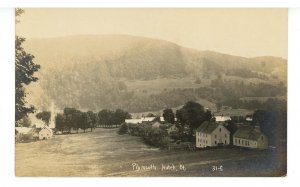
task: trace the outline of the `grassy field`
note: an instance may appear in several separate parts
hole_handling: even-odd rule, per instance
[[[161,150],[145,145],[140,138],[128,135],[119,135],[116,133],[117,129],[96,129],[94,132],[56,136],[49,140],[27,143],[22,143],[16,144],[15,151],[16,155],[15,162],[16,176],[283,176],[286,172],[286,156],[285,151],[266,151],[248,150],[236,148],[222,148],[192,151],[176,150],[171,151]],[[216,166],[221,170],[213,171],[213,166]]]

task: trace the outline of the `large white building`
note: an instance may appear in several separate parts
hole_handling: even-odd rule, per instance
[[[143,122],[142,119],[125,119],[125,123],[130,124],[141,124]]]
[[[229,145],[230,143],[230,133],[224,126],[214,122],[211,122],[205,121],[197,128],[196,133],[196,147],[200,148],[217,146],[222,145]]]
[[[259,126],[242,126],[234,133],[233,138],[233,145],[241,147],[256,148],[260,149],[264,149],[268,148],[268,140],[266,136],[261,131]]]
[[[231,117],[230,116],[226,116],[220,115],[222,116],[214,116],[216,122],[220,124],[224,124],[223,125],[227,122],[231,120]]]
[[[140,124],[144,122],[151,122],[155,120],[155,117],[141,117],[143,118],[131,119],[125,119],[125,123],[130,124]]]

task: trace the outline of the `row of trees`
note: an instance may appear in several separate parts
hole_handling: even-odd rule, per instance
[[[91,132],[96,126],[101,126],[111,127],[114,125],[118,125],[124,122],[126,118],[131,118],[131,115],[127,112],[124,111],[120,109],[113,111],[105,109],[97,113],[91,112],[93,111],[83,112],[74,108],[65,108],[63,112],[63,114],[57,114],[55,121],[56,125],[56,129],[60,131],[66,131],[71,132],[72,128],[77,130],[82,129],[85,131],[90,128]]]
[[[130,114],[127,112],[120,109],[114,110],[116,111],[104,109],[104,110],[99,111],[97,115],[99,120],[97,124],[99,126],[108,126],[119,125],[125,121],[125,119],[131,119],[131,114]]]
[[[65,108],[63,114],[57,114],[57,115],[55,119],[56,127],[57,130],[62,131],[67,131],[70,133],[72,128],[77,130],[82,129],[83,129],[85,133],[86,129],[90,128],[91,130],[92,131],[95,126],[94,121],[92,120],[94,117],[95,116],[93,112],[82,112],[73,108]]]

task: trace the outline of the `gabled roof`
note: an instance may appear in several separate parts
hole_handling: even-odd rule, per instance
[[[50,131],[51,133],[52,131],[52,130],[49,126],[45,125],[42,129],[46,129]]]
[[[206,121],[202,123],[197,129],[198,133],[199,132],[210,134],[218,127],[218,126],[219,125],[214,122],[210,122]]]
[[[229,116],[215,116],[216,122],[224,122],[232,119],[231,118],[230,116]]]
[[[242,126],[234,133],[233,137],[238,138],[248,139],[251,140],[255,140],[260,139],[258,138],[262,135],[265,135],[259,130],[260,129],[253,126]]]

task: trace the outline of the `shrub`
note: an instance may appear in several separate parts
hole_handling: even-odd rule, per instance
[[[128,133],[128,125],[126,123],[122,123],[120,127],[119,126],[118,134],[122,135]]]

